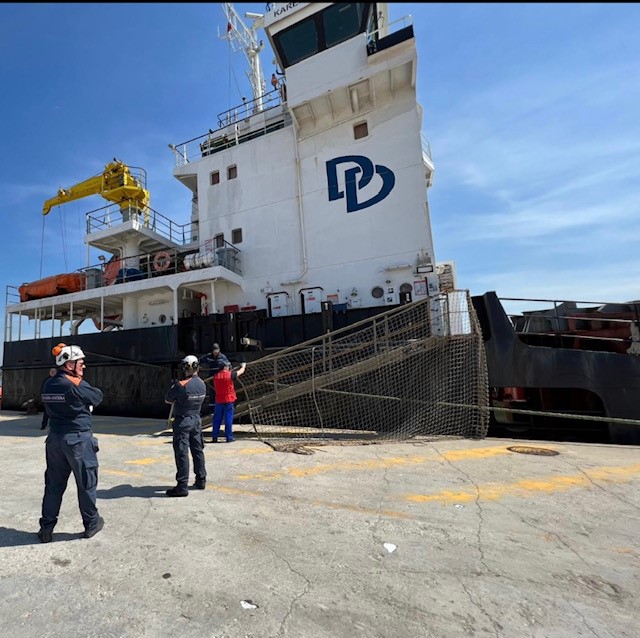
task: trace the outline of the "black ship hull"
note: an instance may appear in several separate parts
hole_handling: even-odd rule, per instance
[[[104,392],[104,400],[96,409],[96,414],[142,418],[167,418],[169,409],[163,398],[173,379],[179,376],[178,363],[186,354],[202,355],[210,352],[213,342],[218,343],[232,362],[251,361],[271,351],[297,344],[386,311],[389,307],[336,310],[329,303],[321,313],[268,318],[265,311],[258,311],[218,314],[180,319],[177,326],[167,326],[60,337],[45,338],[8,342],[4,344],[2,409],[19,410],[30,399],[38,399],[41,386],[53,364],[51,350],[59,341],[78,344],[87,356],[85,378]],[[252,345],[242,345],[245,337],[251,337]]]
[[[471,298],[483,332],[492,404],[534,411],[596,416],[599,421],[564,420],[546,416],[492,415],[493,433],[554,439],[561,430],[570,432],[569,438],[603,441],[627,444],[640,444],[640,426],[604,421],[604,417],[640,420],[640,357],[626,354],[530,345],[520,338],[494,292]],[[389,307],[335,310],[328,303],[321,313],[268,318],[265,311],[230,313],[180,319],[178,326],[156,327],[76,336],[72,340],[87,353],[86,379],[103,390],[105,397],[96,414],[149,418],[166,418],[169,409],[162,399],[172,380],[178,376],[177,362],[187,354],[203,354],[209,352],[212,343],[218,342],[232,362],[251,361],[271,351],[297,344],[386,311]],[[19,410],[27,400],[38,397],[41,385],[52,363],[51,348],[65,338],[54,337],[5,343],[3,373],[3,409]],[[504,391],[515,388],[522,390],[522,400],[504,402]],[[243,345],[244,337],[250,337],[252,345]]]

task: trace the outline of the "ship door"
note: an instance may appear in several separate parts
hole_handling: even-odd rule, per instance
[[[399,302],[401,305],[409,303],[412,301],[412,294],[413,288],[410,283],[404,283],[400,285],[399,294]]]
[[[279,292],[277,293],[272,293],[267,295],[267,304],[269,317],[279,317],[288,315],[288,293],[284,292]]]
[[[323,289],[320,287],[313,287],[311,288],[305,288],[300,290],[302,314],[318,313],[322,312],[322,297]]]

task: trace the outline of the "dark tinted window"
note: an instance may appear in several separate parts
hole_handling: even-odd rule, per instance
[[[295,64],[317,53],[325,50],[364,32],[369,18],[373,11],[374,3],[338,3],[323,10],[284,30],[274,37],[274,44],[277,51],[285,68]]]
[[[358,34],[361,25],[363,5],[362,3],[337,3],[323,12],[323,21],[326,47],[329,48],[346,40]]]
[[[289,29],[280,36],[280,45],[285,54],[288,65],[292,65],[318,52],[318,35],[314,18],[312,17],[299,24]]]

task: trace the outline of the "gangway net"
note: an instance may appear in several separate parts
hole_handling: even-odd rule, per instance
[[[315,444],[375,442],[379,440],[398,441],[410,439],[467,438],[485,438],[488,427],[488,374],[481,330],[467,290],[455,290],[403,305],[344,328],[264,357],[250,364],[236,382],[238,397],[236,416],[241,422],[250,423],[257,436],[276,450]]]

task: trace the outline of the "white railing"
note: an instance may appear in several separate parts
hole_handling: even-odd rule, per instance
[[[421,131],[421,141],[423,154],[427,157],[430,162],[433,163],[431,152],[431,147],[429,139]]]
[[[250,140],[262,136],[291,124],[291,117],[286,110],[284,99],[286,92],[285,84],[280,84],[278,88],[262,96],[262,106],[260,110],[256,109],[255,101],[245,103],[217,115],[219,128],[182,143],[168,145],[175,158],[175,165],[179,167]]]
[[[123,206],[123,202],[112,204],[90,211],[86,215],[86,233],[90,234],[121,225],[127,221],[136,220],[144,227],[179,245],[188,245],[194,241],[192,234],[193,224],[189,222],[185,224],[178,224],[162,214],[149,207],[143,212],[138,211],[132,202],[127,206]]]

